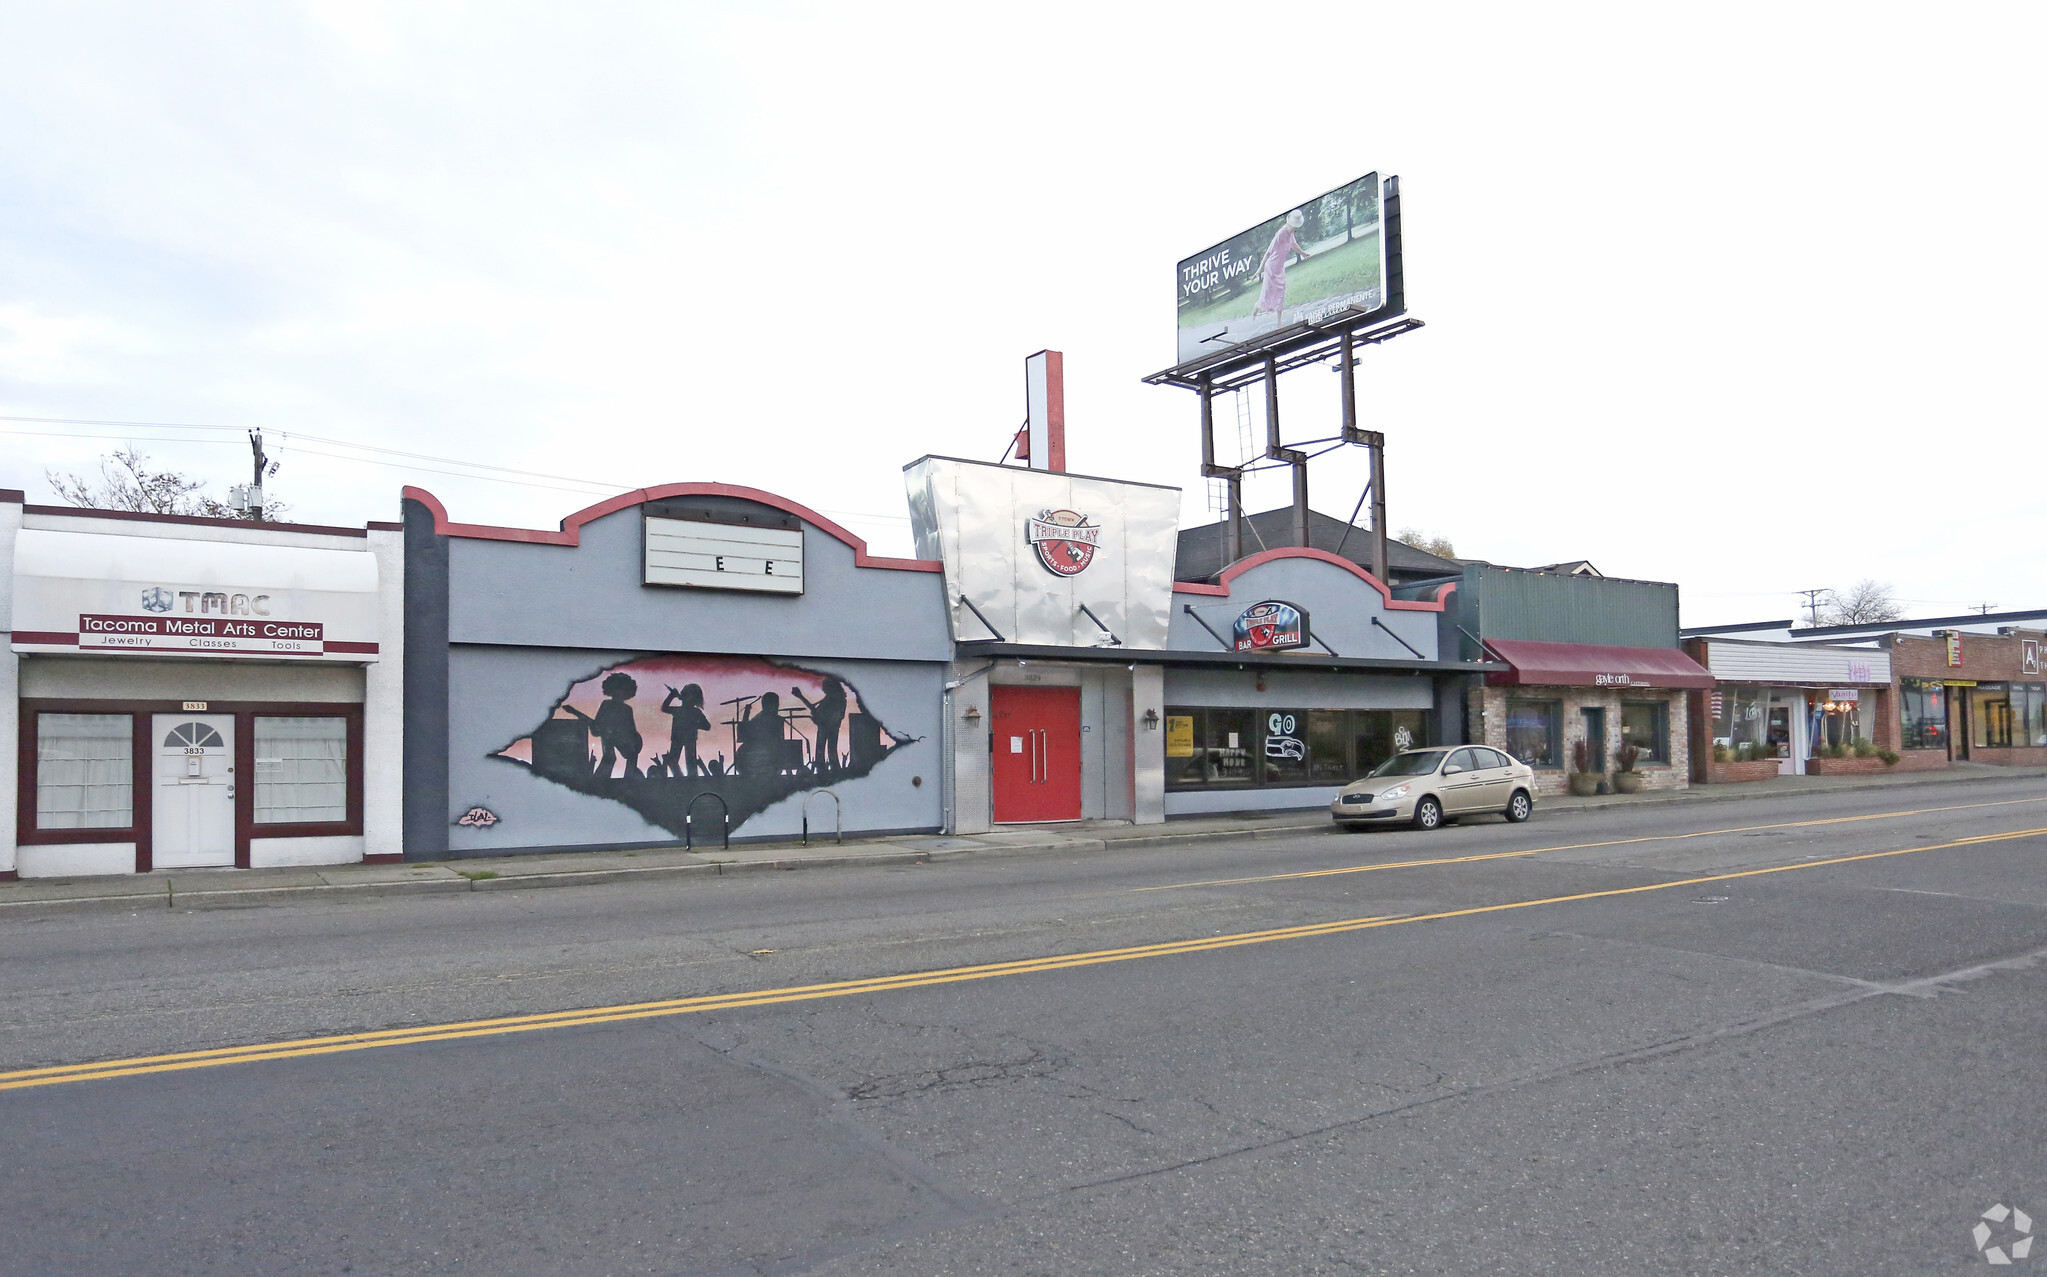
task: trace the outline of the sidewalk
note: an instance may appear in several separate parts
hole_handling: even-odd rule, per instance
[[[867,840],[760,843],[685,851],[675,848],[535,854],[422,863],[243,870],[206,870],[0,883],[0,919],[53,910],[137,911],[145,909],[287,902],[300,899],[508,890],[634,881],[649,875],[721,876],[726,874],[859,865],[909,865],[975,854],[1100,851],[1113,847],[1160,846],[1199,840],[1271,837],[1335,831],[1325,809],[1183,818],[1155,826],[1121,822],[1019,827],[963,836],[921,835]],[[1697,787],[1676,792],[1545,799],[1536,811],[1540,815],[1867,790],[1908,789],[1935,784],[2002,779],[2047,778],[2047,771],[1958,763],[1947,771],[1844,777],[1793,776],[1757,783]]]

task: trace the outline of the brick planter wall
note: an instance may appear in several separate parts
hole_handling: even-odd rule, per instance
[[[2029,767],[2047,765],[2047,748],[2033,747],[1999,747],[1971,746],[1968,761],[2002,766]]]
[[[1807,773],[1815,775],[1863,775],[1880,773],[1893,770],[1879,758],[1859,758],[1855,757],[1837,758],[1814,757],[1807,760]]]
[[[1733,761],[1723,763],[1707,761],[1704,782],[1714,784],[1756,782],[1773,780],[1781,773],[1777,759]]]
[[[1901,752],[1901,758],[1894,770],[1902,772],[1917,772],[1947,769],[1951,765],[1944,750],[1907,750]]]

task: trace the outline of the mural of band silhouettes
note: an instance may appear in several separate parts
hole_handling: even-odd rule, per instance
[[[652,822],[680,835],[692,800],[708,790],[728,804],[734,828],[779,800],[802,791],[864,776],[910,738],[890,731],[863,703],[856,689],[839,677],[754,656],[650,656],[606,667],[572,684],[531,734],[509,743],[493,756],[527,766],[534,774],[574,790],[622,802]],[[707,800],[694,808],[699,817],[715,820],[718,805]]]

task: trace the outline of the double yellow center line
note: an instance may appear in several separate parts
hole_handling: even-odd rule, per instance
[[[1144,959],[1185,955],[1249,945],[1313,938],[1382,927],[1454,919],[1562,903],[1608,898],[2047,835],[2045,827],[1963,838],[1951,842],[1866,853],[1635,886],[1414,915],[1381,915],[1173,942],[749,992],[714,995],[223,1048],[0,1073],[0,1091],[335,1053],[869,994]]]

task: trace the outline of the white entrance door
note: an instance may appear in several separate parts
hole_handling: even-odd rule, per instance
[[[156,868],[225,867],[234,865],[234,721],[231,715],[159,714],[153,717],[153,735],[156,742],[152,864]]]

